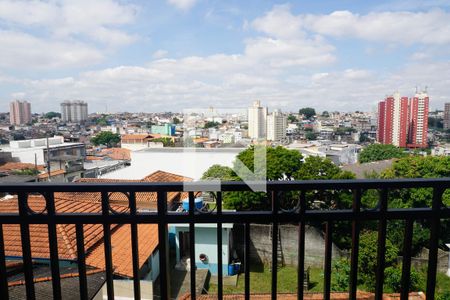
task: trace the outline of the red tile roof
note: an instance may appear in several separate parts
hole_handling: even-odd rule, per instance
[[[103,155],[107,156],[114,160],[131,160],[131,154],[130,156],[131,151],[129,149],[121,148],[106,148],[108,149],[103,149],[100,153]]]
[[[124,142],[140,140],[143,141],[148,140],[154,137],[152,136],[154,135],[146,134],[126,134],[121,136],[121,141]]]
[[[76,240],[75,225],[61,224],[57,224],[58,252],[60,259],[76,259]],[[30,224],[30,235],[32,258],[50,258],[49,244],[48,226],[43,224]],[[5,244],[5,252],[7,256],[13,256],[21,257],[22,255],[20,226],[16,224],[3,224]],[[55,199],[55,207],[58,213],[68,213],[72,212],[89,213],[97,213],[101,212],[101,203],[90,203],[68,200]],[[84,224],[85,246],[86,250],[91,247],[103,238],[102,234],[103,230],[102,225],[98,224]],[[34,212],[41,212],[45,210],[45,199],[41,196],[28,196],[28,205]],[[14,213],[18,213],[18,202],[17,198],[0,201],[0,212]],[[126,211],[125,206],[113,206],[113,209],[122,212]]]
[[[104,183],[135,182],[177,182],[192,181],[192,178],[186,177],[179,175],[159,170],[139,180],[108,179],[100,178],[84,178],[77,181],[77,182]],[[71,193],[55,193],[55,198],[66,199],[75,199],[90,202],[101,202],[101,194],[93,192],[73,192]],[[157,195],[155,192],[138,192],[136,195],[136,201],[138,208],[149,209],[156,209]],[[125,194],[119,193],[113,193],[109,195],[111,204],[122,205],[128,206],[128,198]],[[178,192],[167,192],[167,199],[168,203],[172,203],[175,201],[187,198],[187,194]]]
[[[130,226],[113,224],[111,228],[111,241],[113,252],[113,261],[115,274],[128,277],[133,277],[131,257],[131,239]],[[105,262],[103,238],[103,224],[84,224],[84,239],[86,255],[86,264],[101,269],[105,269]],[[76,237],[75,224],[56,224],[57,231],[58,253],[59,259],[73,260],[77,259]],[[139,258],[140,266],[142,266],[158,245],[158,226],[154,224],[138,224],[138,230]],[[29,227],[32,258],[50,259],[48,228],[47,224],[31,224]],[[22,246],[20,225],[14,224],[3,224],[5,251],[6,256],[13,257],[22,257]],[[80,212],[85,213],[101,213],[101,203],[80,201],[76,199],[67,200],[55,198],[56,210],[60,213]],[[0,201],[0,212],[18,213],[17,198]],[[28,201],[29,207],[38,212],[45,210],[45,199],[41,196],[29,196]],[[128,209],[124,206],[111,206],[118,212],[124,212]]]
[[[112,254],[112,258],[114,274],[131,278],[133,277],[133,269],[131,251],[131,225],[123,225],[116,229],[111,238]],[[147,260],[157,247],[158,245],[158,225],[154,224],[138,224],[138,250],[139,264],[140,268],[145,264]],[[103,243],[95,247],[91,253],[86,257],[86,264],[101,269],[105,269],[105,261],[104,246]]]
[[[3,172],[18,170],[29,169],[35,169],[36,166],[35,165],[30,163],[12,162],[8,162],[0,166],[0,171]],[[38,164],[37,169],[41,171],[44,170],[44,166],[43,165],[39,165]]]

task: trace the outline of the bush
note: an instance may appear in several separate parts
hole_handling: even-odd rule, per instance
[[[340,259],[333,262],[333,271],[335,271],[333,279],[331,286],[332,291],[347,291],[349,286],[350,278],[350,263],[348,259]]]
[[[385,277],[384,283],[387,291],[394,292],[401,292],[401,280],[402,272],[401,265],[399,265],[394,267],[394,266],[386,268],[384,273]],[[425,281],[421,273],[416,272],[413,268],[410,271],[410,282],[409,291],[416,291],[421,290],[421,283]]]

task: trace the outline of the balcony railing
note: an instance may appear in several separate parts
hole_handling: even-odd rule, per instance
[[[268,211],[243,211],[231,212],[222,210],[222,192],[233,191],[249,191],[249,187],[243,182],[232,182],[222,183],[220,191],[216,192],[217,205],[214,211],[206,213],[195,209],[195,192],[208,190],[208,185],[204,183],[161,183],[65,184],[22,184],[0,185],[0,192],[18,195],[19,214],[5,213],[0,214],[0,224],[16,224],[20,225],[27,299],[35,299],[35,291],[33,283],[32,256],[30,244],[30,224],[48,224],[49,243],[53,293],[55,299],[61,299],[61,288],[56,231],[56,224],[75,224],[76,232],[80,295],[82,299],[87,299],[87,284],[83,230],[83,224],[103,224],[107,291],[108,299],[114,299],[112,254],[110,224],[129,224],[131,228],[131,250],[133,266],[134,297],[139,300],[141,296],[139,277],[137,224],[158,224],[158,229],[160,264],[160,299],[169,299],[169,289],[168,224],[181,223],[189,223],[190,263],[191,298],[196,299],[195,279],[195,234],[194,225],[198,223],[217,223],[218,279],[218,300],[223,298],[222,245],[222,223],[240,223],[245,225],[244,267],[245,279],[245,299],[250,299],[250,223],[267,223],[273,225],[271,276],[271,299],[277,299],[277,229],[280,223],[294,223],[299,225],[298,254],[298,286],[302,286],[305,267],[305,223],[312,221],[320,221],[325,223],[324,276],[324,299],[330,299],[332,250],[332,222],[350,221],[352,225],[350,258],[351,262],[350,280],[348,294],[350,299],[356,299],[357,289],[359,237],[362,222],[370,220],[378,221],[378,242],[375,299],[382,299],[385,259],[386,228],[389,220],[405,220],[404,243],[401,284],[402,286],[401,299],[407,299],[410,282],[411,248],[414,220],[425,220],[430,221],[429,262],[428,261],[426,299],[434,299],[437,267],[437,254],[439,243],[439,231],[441,219],[450,219],[450,209],[442,204],[442,195],[450,185],[450,179],[411,179],[407,180],[347,180],[267,182],[267,192],[272,202],[272,209]],[[98,213],[78,213],[64,214],[55,212],[54,192],[95,192],[101,194],[102,211]],[[312,210],[307,208],[306,197],[308,191],[344,190],[353,193],[353,202],[352,209],[336,210]],[[431,188],[433,192],[431,207],[400,209],[388,207],[389,190],[410,188]],[[188,189],[190,211],[184,213],[167,211],[167,196],[169,192],[181,192]],[[0,227],[0,299],[8,299],[8,284],[5,264],[4,233]],[[136,195],[140,192],[155,192],[157,196],[157,211],[139,211],[136,206]],[[124,193],[129,198],[129,211],[125,213],[116,213],[110,209],[109,198],[110,193]],[[46,214],[32,212],[26,203],[28,195],[38,193],[44,195],[46,200]],[[298,204],[293,210],[281,209],[278,197],[282,192],[299,191]],[[378,205],[372,209],[361,209],[361,192],[374,188],[379,191]],[[298,299],[303,299],[303,288],[298,288]]]

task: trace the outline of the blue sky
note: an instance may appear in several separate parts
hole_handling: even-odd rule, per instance
[[[0,111],[7,111],[11,99],[25,99],[31,102],[33,112],[58,111],[60,102],[67,99],[81,99],[89,102],[90,111],[104,111],[107,103],[108,111],[180,111],[197,107],[244,108],[257,98],[271,109],[279,108],[285,111],[294,111],[303,106],[313,106],[320,110],[373,110],[379,100],[397,90],[407,96],[412,96],[416,86],[428,87],[432,108],[442,108],[445,102],[450,102],[450,1],[441,0],[419,1],[277,1],[249,0],[245,1],[191,0],[116,1],[112,0],[70,0],[26,1],[0,0]]]

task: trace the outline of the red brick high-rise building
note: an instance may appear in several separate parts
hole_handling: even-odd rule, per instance
[[[388,97],[383,101],[380,102],[378,108],[378,127],[377,138],[380,143],[385,144],[391,144],[400,147],[406,147],[408,123],[408,97],[400,97],[400,93],[394,93],[394,95]]]
[[[408,97],[402,97],[398,92],[378,103],[378,122],[377,141],[383,144],[391,144],[399,147],[422,148],[427,147],[428,115],[429,98],[426,92],[416,93],[415,97],[408,99]]]

